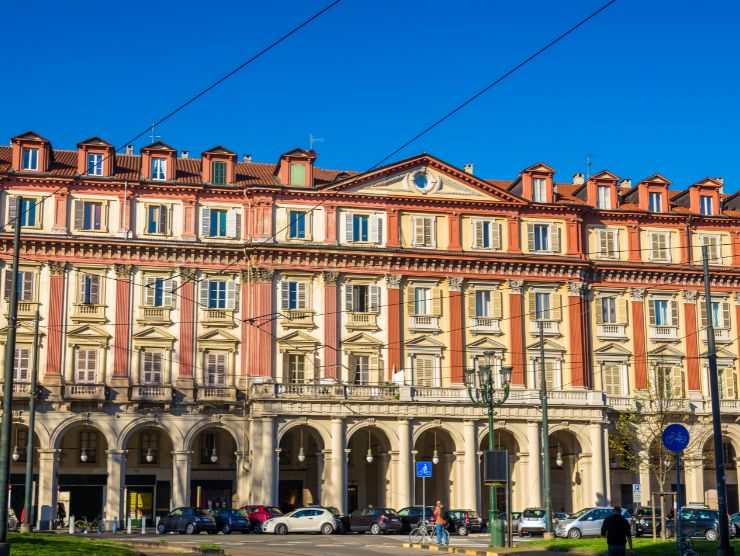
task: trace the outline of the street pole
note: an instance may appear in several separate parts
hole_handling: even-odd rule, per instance
[[[707,350],[711,402],[713,435],[715,462],[715,473],[717,489],[720,546],[717,551],[718,556],[732,556],[734,552],[729,542],[729,529],[727,507],[726,480],[723,451],[719,397],[717,360],[714,329],[713,325],[708,253],[708,247],[703,244],[702,249],[704,280],[704,288],[705,306],[707,326],[706,330]]]
[[[682,507],[681,492],[681,475],[680,471],[681,463],[681,452],[675,452],[676,478],[676,499],[675,522],[676,538],[678,546],[678,550],[679,556],[683,556],[682,549],[681,522],[680,517],[680,508]]]
[[[11,289],[9,296],[9,312],[4,364],[3,405],[2,422],[0,432],[0,556],[8,556],[10,552],[10,544],[7,539],[9,482],[10,466],[10,444],[12,432],[12,403],[13,379],[16,339],[18,301],[17,296],[21,225],[22,217],[21,210],[22,204],[20,195],[16,200],[16,220],[14,224],[14,232]]]
[[[498,547],[502,545],[501,533],[501,529],[499,525],[499,521],[496,517],[496,488],[495,484],[489,484],[489,510],[488,514],[489,532],[489,547]],[[493,403],[488,403],[488,451],[492,452],[494,448],[494,408]],[[491,397],[488,398],[492,401]]]
[[[33,476],[33,468],[35,417],[35,404],[37,392],[38,361],[39,357],[39,312],[37,308],[34,337],[33,362],[31,381],[31,387],[29,401],[29,418],[26,455],[25,484],[24,511],[23,510],[24,519],[20,531],[24,533],[30,532],[32,527],[33,519],[32,513],[33,509],[33,494],[32,490]]]
[[[549,441],[548,402],[545,362],[544,333],[544,325],[541,319],[539,325],[540,353],[541,392],[542,416],[542,429],[541,434],[543,470],[542,477],[543,477],[542,496],[545,509],[545,535],[551,536],[553,532],[552,525],[552,505],[550,489],[550,464]]]

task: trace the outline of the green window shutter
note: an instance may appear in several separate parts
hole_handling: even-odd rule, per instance
[[[300,163],[290,163],[290,185],[297,186],[306,186],[306,178],[305,165]]]

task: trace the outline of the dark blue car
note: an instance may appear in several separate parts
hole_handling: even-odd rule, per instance
[[[249,521],[239,510],[231,509],[222,509],[213,511],[213,516],[215,520],[217,529],[226,535],[234,532],[248,533],[251,529],[251,525]]]

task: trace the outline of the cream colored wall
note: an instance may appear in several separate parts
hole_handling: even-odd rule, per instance
[[[599,230],[606,229],[615,229],[619,231],[618,236],[618,248],[619,252],[616,260],[626,260],[628,256],[628,232],[627,228],[623,226],[605,225],[592,225],[587,227],[586,231],[587,237],[586,246],[588,258],[598,259],[600,251],[600,238]]]
[[[528,303],[528,296],[531,291],[545,290],[550,291],[555,296],[560,295],[562,319],[559,323],[559,334],[554,336],[548,334],[544,338],[564,348],[563,359],[561,363],[561,381],[562,389],[567,389],[571,387],[572,382],[570,363],[568,355],[570,351],[570,336],[569,305],[571,301],[568,296],[568,290],[565,284],[546,283],[540,284],[530,283],[524,290],[522,311],[524,323],[524,335],[523,348],[526,352],[524,356],[526,367],[525,380],[528,388],[533,388],[531,372],[532,368],[530,360],[530,355],[539,355],[528,351],[527,346],[539,341],[539,332],[531,323],[536,322],[535,315],[530,313]],[[551,310],[557,307],[557,299],[551,301]]]
[[[39,227],[32,229],[35,231],[40,231],[46,233],[50,233],[54,224],[54,196],[47,192],[39,192],[13,188],[3,192],[2,197],[3,223],[7,225],[9,222],[8,218],[9,200],[10,196],[20,196],[36,198],[38,200],[36,206],[36,215],[41,217]]]
[[[81,194],[76,195],[70,195],[67,202],[67,213],[69,233],[73,235],[96,236],[101,236],[103,237],[118,234],[120,227],[120,205],[119,198],[109,195]],[[107,226],[104,230],[99,232],[93,231],[81,231],[75,230],[74,226],[75,222],[74,208],[76,200],[83,200],[98,201],[106,204],[107,208],[106,217]],[[52,198],[44,204],[53,208],[54,204]],[[53,213],[51,216],[53,221]]]
[[[634,372],[634,356],[643,358],[644,354],[635,354],[633,341],[634,335],[631,307],[631,301],[628,290],[608,288],[593,288],[590,303],[592,353],[611,344],[616,345],[628,351],[633,356],[627,359],[627,369],[628,383],[625,387],[625,396],[634,388],[635,381]],[[625,332],[626,338],[605,338],[598,335],[597,313],[600,309],[598,292],[614,294],[620,303],[625,304]],[[603,381],[600,362],[592,355],[592,365],[594,377],[594,388],[598,390],[602,389]]]
[[[565,253],[567,249],[567,241],[568,241],[566,225],[563,220],[553,219],[522,218],[520,225],[521,248],[523,253],[530,253],[528,244],[527,223],[551,223],[556,225],[560,230],[561,237],[560,250],[558,253]]]
[[[508,222],[505,217],[495,216],[491,216],[463,215],[461,219],[461,237],[463,251],[496,251],[494,250],[483,250],[474,248],[474,221],[480,218],[492,218],[500,225],[501,239],[501,248],[498,252],[503,252],[507,250],[506,248],[509,243]]]
[[[671,258],[670,263],[678,263],[681,261],[680,236],[679,231],[671,228],[655,227],[642,227],[640,230],[640,240],[642,259],[644,261],[650,262],[651,260],[650,256],[651,252],[650,233],[658,231],[670,232],[670,246]]]
[[[448,249],[449,243],[449,226],[447,216],[438,214],[426,213],[402,212],[400,219],[400,242],[402,247],[414,247],[413,242],[413,216],[435,216],[436,244],[435,249],[444,250]]]

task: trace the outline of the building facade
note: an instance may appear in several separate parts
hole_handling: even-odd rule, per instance
[[[678,191],[660,174],[633,184],[606,171],[558,184],[549,165],[537,163],[512,180],[485,180],[424,153],[363,174],[318,168],[314,151],[292,150],[273,164],[256,163],[218,145],[195,159],[161,142],[121,154],[97,136],[80,143],[75,150],[54,149],[44,137],[29,131],[0,148],[4,304],[0,341],[5,346],[13,225],[23,226],[14,376],[13,505],[20,503],[31,369],[37,362],[41,389],[36,428],[37,521],[48,528],[61,500],[68,514],[119,521],[128,516],[152,516],[180,506],[323,503],[349,511],[370,504],[401,508],[422,502],[421,484],[412,476],[415,460],[436,461],[426,496],[454,507],[487,510],[480,465],[488,433],[484,411],[470,403],[464,383],[465,369],[477,369],[486,353],[513,369],[511,396],[497,413],[494,443],[509,450],[512,464],[512,508],[541,506],[540,375],[542,347],[549,402],[553,508],[569,511],[604,502],[632,503],[634,483],[645,493],[660,490],[650,465],[651,439],[638,433],[630,450],[642,456],[636,468],[609,453],[609,438],[622,414],[656,412],[656,392],[674,420],[685,422],[693,434],[684,472],[688,501],[715,504],[705,334],[707,301],[716,330],[731,508],[737,508],[740,434],[737,382],[740,256],[740,197],[723,193],[723,180],[709,177]],[[702,246],[709,247],[713,299],[703,299]],[[34,322],[40,321],[39,351],[34,353]]]

